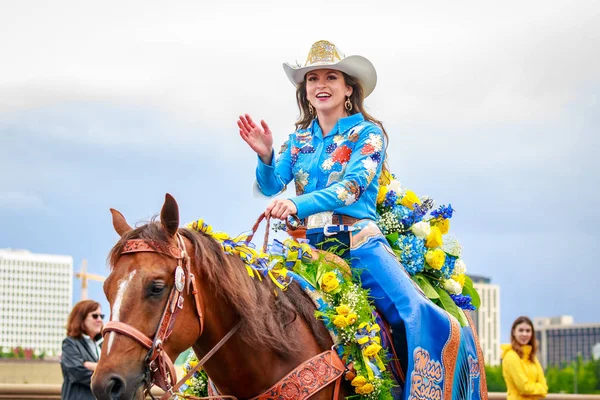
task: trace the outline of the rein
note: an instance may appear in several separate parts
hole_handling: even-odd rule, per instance
[[[159,400],[166,400],[174,396],[190,399],[237,399],[233,396],[222,395],[199,397],[177,393],[180,387],[218,351],[237,331],[241,325],[240,321],[181,379],[176,382],[176,375],[173,363],[164,350],[164,344],[172,333],[177,315],[184,305],[184,290],[193,297],[200,326],[200,337],[204,327],[203,303],[194,276],[191,272],[190,258],[187,253],[183,239],[178,232],[176,236],[177,248],[161,242],[132,239],[126,242],[120,255],[144,252],[155,252],[177,260],[174,282],[153,340],[132,326],[118,321],[108,321],[103,330],[103,336],[110,332],[113,332],[127,336],[149,350],[145,360],[145,390],[152,399],[156,399],[149,391],[154,384],[166,392]],[[346,370],[336,351],[328,350],[304,362],[261,395],[255,397],[251,400],[262,400],[285,397],[286,387],[292,385],[305,388],[298,399],[307,399],[328,385],[334,383],[334,399],[338,398],[342,377]],[[269,235],[270,218],[261,213],[245,243],[251,241],[261,222],[266,219],[266,227],[262,251],[266,253]],[[307,373],[314,379],[306,380]]]
[[[184,290],[193,297],[196,311],[200,325],[200,336],[204,327],[203,303],[197,287],[194,275],[191,271],[190,259],[188,255],[181,235],[177,233],[177,248],[161,242],[138,239],[131,239],[126,242],[120,255],[144,252],[153,252],[165,255],[176,260],[178,264],[175,271],[174,283],[163,311],[153,340],[132,326],[118,321],[108,321],[103,330],[103,335],[113,332],[127,336],[149,350],[144,362],[146,367],[145,372],[146,391],[154,398],[150,393],[151,386],[155,385],[166,391],[160,400],[165,400],[173,396],[185,381],[191,376],[221,347],[227,342],[240,327],[241,322],[237,323],[202,359],[185,377],[178,382],[173,363],[164,350],[164,344],[172,333],[177,315],[184,305]]]

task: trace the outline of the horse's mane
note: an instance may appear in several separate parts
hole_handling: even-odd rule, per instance
[[[283,357],[287,357],[301,350],[295,339],[295,332],[290,332],[285,328],[300,315],[310,327],[319,344],[325,348],[325,338],[314,315],[315,306],[295,282],[284,292],[276,288],[269,278],[260,280],[249,276],[241,259],[224,253],[221,247],[213,238],[202,232],[181,228],[178,232],[191,242],[195,253],[189,255],[199,271],[201,277],[210,283],[217,297],[234,308],[242,322],[239,334],[247,344],[254,347],[270,348]],[[154,220],[123,235],[110,252],[108,259],[112,271],[127,240],[140,239],[151,241],[168,242],[168,237],[161,225]]]

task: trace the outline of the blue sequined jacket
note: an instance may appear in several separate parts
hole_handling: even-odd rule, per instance
[[[292,133],[282,147],[278,158],[275,162],[274,152],[270,166],[259,160],[256,172],[257,183],[261,192],[268,196],[279,194],[294,178],[297,196],[291,199],[297,207],[300,219],[324,211],[331,211],[361,219],[376,219],[376,199],[379,187],[378,181],[384,160],[384,137],[382,131],[377,125],[365,120],[361,112],[341,119],[326,137],[315,119],[309,127]]]

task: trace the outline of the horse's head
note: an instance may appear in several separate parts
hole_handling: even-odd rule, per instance
[[[173,372],[171,361],[196,341],[202,329],[200,304],[194,305],[195,300],[190,292],[191,268],[187,254],[186,243],[178,233],[179,213],[175,199],[167,193],[160,215],[161,223],[153,222],[135,229],[130,227],[121,213],[112,209],[113,226],[121,238],[110,253],[111,273],[104,284],[104,292],[110,304],[110,322],[105,326],[102,353],[92,380],[92,389],[97,399],[143,398],[143,387],[152,381],[159,384],[164,383]],[[183,302],[192,303],[183,308]]]

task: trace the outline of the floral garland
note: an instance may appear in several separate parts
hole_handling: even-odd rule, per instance
[[[200,367],[180,388],[178,392],[184,395],[189,395],[199,397],[203,397],[208,396],[208,378],[206,372]],[[193,350],[191,350],[185,363],[183,369],[183,374],[186,375],[191,369],[197,365],[199,361]]]
[[[466,265],[461,258],[462,248],[455,238],[447,236],[454,211],[451,205],[443,205],[433,210],[434,201],[426,197],[419,198],[414,192],[404,189],[392,174],[386,174],[384,178],[377,197],[378,225],[396,254],[412,278],[420,287],[429,299],[458,319],[462,326],[469,325],[463,310],[475,310],[480,304],[480,299],[471,279],[466,274]]]
[[[232,238],[224,233],[216,232],[201,219],[187,225],[187,228],[208,234],[220,244],[225,253],[235,255],[243,260],[249,276],[256,279],[269,278],[282,290],[286,289],[296,276],[300,276],[316,290],[326,303],[322,309],[315,312],[315,316],[322,319],[328,329],[333,330],[339,339],[338,349],[347,364],[351,362],[358,375],[350,382],[358,398],[371,400],[378,399],[393,399],[390,390],[395,384],[387,366],[387,354],[381,345],[380,328],[373,318],[374,307],[368,298],[368,291],[361,287],[357,277],[352,277],[348,272],[342,272],[335,261],[319,252],[307,243],[288,239],[282,242],[275,239],[269,247],[268,254],[256,249],[253,244],[247,242],[247,234]],[[188,385],[184,393],[196,395],[193,388],[205,386],[192,381],[193,385]],[[187,361],[186,368],[190,369],[191,362]],[[207,379],[198,376],[197,379]]]

